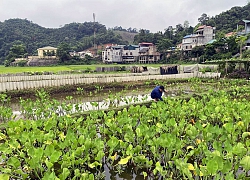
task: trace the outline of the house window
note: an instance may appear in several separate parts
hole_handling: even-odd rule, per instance
[[[130,52],[130,55],[132,55],[132,52]]]
[[[110,55],[109,51],[108,54],[109,55]]]
[[[128,55],[128,53],[125,54]]]

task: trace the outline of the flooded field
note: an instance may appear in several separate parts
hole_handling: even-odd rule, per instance
[[[14,121],[8,120],[7,130],[3,129],[0,134],[1,150],[4,154],[14,153],[16,155],[11,157],[1,155],[1,171],[6,172],[2,167],[12,167],[14,177],[27,177],[31,179],[55,177],[79,178],[86,179],[114,180],[171,179],[198,179],[204,177],[208,179],[218,179],[249,178],[249,150],[247,145],[249,141],[249,106],[246,98],[250,91],[248,82],[235,81],[205,82],[196,79],[189,83],[181,83],[163,84],[168,91],[163,97],[165,101],[154,103],[150,97],[150,92],[155,86],[149,85],[131,90],[125,89],[106,90],[99,88],[91,92],[86,92],[82,89],[66,94],[50,95],[43,91],[39,91],[36,99],[23,98],[18,102],[12,101],[10,104],[11,110],[20,114],[22,118]],[[24,153],[31,158],[26,158],[23,154]],[[6,117],[11,113],[6,111]]]
[[[49,97],[49,99],[58,102],[58,108],[54,108],[56,113],[61,116],[62,115],[80,113],[88,111],[99,110],[106,110],[110,108],[115,108],[123,106],[127,106],[133,104],[143,103],[147,102],[152,101],[150,94],[151,91],[154,86],[150,87],[144,88],[139,88],[132,90],[102,90],[96,91],[94,92],[84,93],[80,91],[71,93],[63,93],[54,95]],[[188,94],[192,94],[193,92],[188,84],[184,85],[184,84],[180,87],[167,87],[167,93],[163,93],[163,97],[171,96],[172,97]],[[26,112],[22,112],[21,101],[16,99],[13,101],[11,101],[10,106],[13,111],[13,114],[17,116],[16,119],[22,118],[25,113]],[[61,104],[71,104],[72,106],[71,110],[66,111],[62,108]],[[31,101],[35,101],[36,99],[32,97]],[[26,100],[30,98],[20,98]],[[35,112],[36,107],[34,107]]]

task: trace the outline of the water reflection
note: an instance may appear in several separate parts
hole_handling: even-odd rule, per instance
[[[97,96],[88,96],[80,94],[74,94],[69,98],[65,98],[69,96],[69,94],[58,94],[57,96],[53,96],[53,100],[52,98],[51,101],[54,100],[58,101],[58,104],[70,104],[72,105],[72,109],[68,110],[63,109],[63,107],[59,105],[55,108],[55,112],[60,116],[68,114],[76,113],[80,113],[88,111],[97,110],[102,110],[124,106],[138,103],[142,103],[151,101],[151,98],[149,92],[152,90],[146,90],[142,92],[142,90],[138,90],[140,91],[136,91],[118,92],[113,94],[108,92],[99,92],[95,95]],[[163,96],[169,96],[173,97],[178,96],[182,94],[189,94],[193,92],[188,88],[183,89],[177,88],[172,88],[168,90],[168,92]],[[11,107],[13,111],[13,115],[17,116],[17,118],[15,119],[23,118],[22,115],[20,104],[19,102],[12,102]],[[36,110],[34,106],[34,111]]]
[[[107,98],[100,101],[82,102],[84,103],[78,104],[78,106],[81,112],[85,111],[96,110],[102,110],[117,107],[133,104],[138,103],[147,102],[151,100],[149,94],[142,95],[138,94],[140,95],[132,95],[123,97],[119,97],[114,99]],[[72,111],[74,112],[78,112],[78,111],[75,105]]]
[[[100,110],[104,110],[106,109],[119,107],[133,104],[137,103],[141,103],[150,101],[151,99],[149,94],[132,94],[134,95],[116,96],[110,97],[106,96],[92,97],[84,97],[86,98],[75,97],[71,99],[58,99],[59,104],[64,103],[69,104],[73,104],[73,108],[69,111],[66,111],[62,106],[58,106],[55,111],[59,116],[60,116],[68,114],[79,113],[87,111]],[[15,115],[16,119],[23,118],[21,110],[20,105],[19,103],[12,103],[11,106],[13,110],[13,115]],[[35,107],[33,110],[35,111]]]

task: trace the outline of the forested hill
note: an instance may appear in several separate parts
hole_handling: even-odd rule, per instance
[[[31,55],[36,53],[36,49],[41,47],[48,46],[52,46],[57,47],[59,43],[64,42],[68,43],[72,49],[72,50],[81,51],[92,46],[94,41],[93,36],[94,27],[96,30],[96,44],[113,43],[122,44],[128,42],[124,42],[119,34],[115,33],[111,30],[107,30],[105,26],[99,23],[88,22],[80,23],[73,23],[67,24],[60,28],[45,28],[38,25],[26,19],[10,19],[0,23],[0,65],[4,60],[4,58],[8,53],[13,44],[25,44],[28,54]]]
[[[221,13],[220,14],[210,18],[209,19],[206,23],[207,24],[216,27],[217,32],[218,31],[221,31],[225,33],[231,32],[237,28],[237,24],[240,20],[247,19],[245,20],[250,20],[250,3],[248,3],[248,4],[242,7],[232,7],[231,9]]]
[[[186,25],[179,24],[173,28],[167,28],[165,32],[153,33],[146,32],[145,30],[140,30],[139,34],[136,33],[130,34],[122,32],[118,32],[113,29],[107,30],[106,26],[99,23],[88,22],[80,23],[71,23],[59,28],[45,28],[26,19],[10,19],[0,23],[0,64],[2,64],[8,54],[11,47],[15,44],[22,44],[26,47],[27,55],[32,55],[37,53],[36,50],[41,47],[48,46],[52,46],[57,47],[61,42],[66,42],[72,50],[81,51],[93,46],[94,39],[93,36],[94,27],[96,30],[96,44],[103,44],[109,43],[118,44],[125,44],[132,43],[134,37],[134,43],[138,43],[144,41],[152,42],[158,45],[160,44],[165,45],[160,48],[163,52],[168,48],[180,43],[183,37],[184,36],[193,32],[193,27],[191,27],[187,21]],[[246,6],[240,7],[234,7],[213,17],[208,17],[210,16],[204,13],[200,18],[198,17],[199,24],[204,24],[216,27],[216,33],[219,34],[219,32],[226,33],[233,31],[237,28],[237,24],[240,20],[245,19],[250,20],[250,2]]]

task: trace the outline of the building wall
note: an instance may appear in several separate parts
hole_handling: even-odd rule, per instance
[[[194,39],[193,36],[189,36],[191,37],[184,38],[182,41],[182,50],[187,51],[187,50],[191,50],[193,47],[195,37]]]
[[[204,27],[197,30],[196,33],[197,34],[194,34],[184,37],[182,41],[182,47],[181,49],[185,51],[189,51],[193,48],[197,46],[201,46],[206,44],[213,39],[214,39],[215,35],[214,32],[214,28],[209,26],[204,26]]]
[[[213,34],[214,29],[211,27],[206,27],[205,25],[204,30],[203,36],[204,35],[203,45],[205,45],[205,44],[213,39],[214,39],[214,32]]]
[[[139,48],[140,47],[136,48],[133,50],[124,50],[123,48],[122,53],[122,58],[124,62],[136,62],[137,60],[138,55],[139,57]]]
[[[250,33],[250,23],[245,23],[245,32],[246,34]]]
[[[42,49],[38,49],[38,56],[39,58],[43,58],[47,56],[44,55],[44,51],[47,52],[53,52],[54,50],[55,55],[57,51],[54,49],[46,49],[40,48]],[[53,57],[57,57],[55,56],[50,56]]]
[[[146,54],[141,54],[139,53],[140,49],[140,47],[127,48],[124,49],[125,46],[120,46],[121,48],[118,48],[119,46],[109,47],[107,47],[105,51],[102,51],[102,59],[104,63],[122,63],[122,62],[126,63],[137,62],[137,61],[145,63],[150,62],[148,61],[157,62],[159,59],[160,61],[160,54],[161,53],[157,52],[156,46],[152,45],[154,46],[148,46],[149,50]]]

